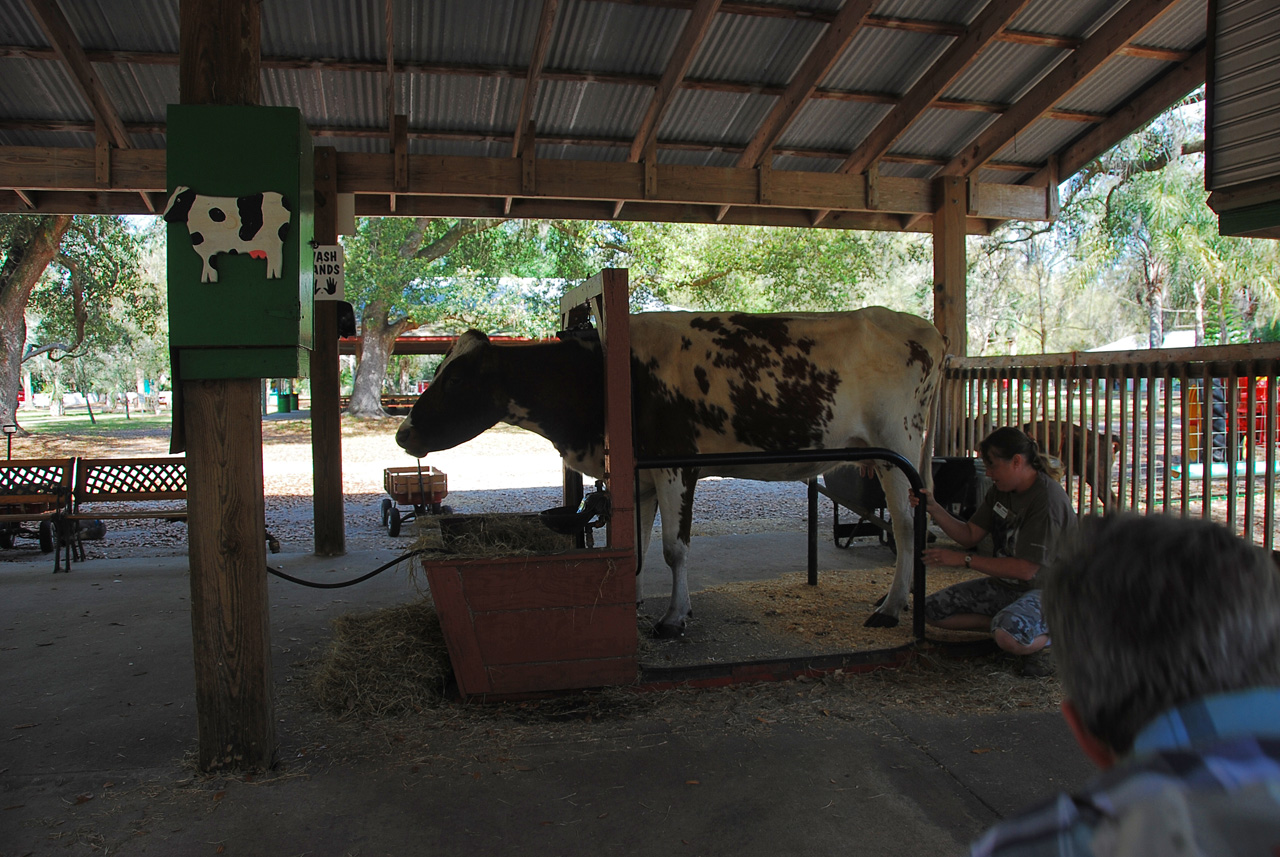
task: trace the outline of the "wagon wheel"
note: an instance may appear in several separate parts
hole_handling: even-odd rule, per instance
[[[437,501],[430,504],[430,510],[432,515],[441,515],[443,507],[441,502]]]
[[[48,553],[54,550],[53,528],[50,521],[40,521],[38,529],[38,535],[40,548],[43,553]]]
[[[393,501],[385,497],[381,503],[381,522],[384,527],[388,525],[389,516],[393,506]]]
[[[13,534],[7,527],[0,530],[0,548],[9,549],[13,547]]]
[[[388,531],[390,536],[394,537],[399,535],[401,530],[401,515],[399,509],[393,506],[390,510],[389,517],[389,524]]]

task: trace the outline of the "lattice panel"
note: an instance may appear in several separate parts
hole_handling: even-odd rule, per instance
[[[50,464],[22,463],[5,463],[0,470],[0,495],[26,496],[55,494],[69,487],[70,461]]]
[[[78,502],[138,499],[185,499],[187,491],[187,477],[184,460],[136,462],[115,461],[101,465],[81,460],[82,472],[78,481],[76,498]]]

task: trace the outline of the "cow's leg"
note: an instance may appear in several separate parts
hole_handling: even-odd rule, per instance
[[[212,254],[208,256],[202,255],[203,264],[202,271],[201,282],[218,282],[218,273],[212,262]]]
[[[648,554],[653,527],[658,507],[657,495],[652,481],[647,479],[647,471],[642,471],[639,483],[636,500],[638,513],[637,564],[637,575],[643,568],[644,562]]]
[[[655,487],[661,518],[663,556],[672,573],[672,587],[668,610],[654,628],[655,636],[662,638],[675,638],[683,635],[687,621],[692,612],[685,564],[689,549],[693,498],[696,479],[685,471],[663,471],[655,476]]]
[[[907,604],[914,567],[914,510],[910,504],[910,482],[902,471],[895,467],[884,466],[879,468],[881,484],[886,498],[886,505],[889,512],[896,546],[896,571],[889,591],[874,613],[864,622],[867,627],[895,627],[898,623],[900,614]]]

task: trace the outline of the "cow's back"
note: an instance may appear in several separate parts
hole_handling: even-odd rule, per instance
[[[781,450],[856,445],[879,445],[886,428],[921,435],[926,428],[946,346],[942,336],[927,320],[878,306],[852,312],[755,314],[666,312],[636,314],[631,317],[634,398],[637,422],[637,443],[642,455],[708,453],[755,449]]]

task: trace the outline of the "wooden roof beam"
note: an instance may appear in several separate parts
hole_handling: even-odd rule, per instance
[[[544,0],[542,7],[529,65],[525,74],[525,85],[515,129],[512,136],[512,157],[521,159],[524,180],[522,189],[529,194],[534,194],[536,185],[536,157],[535,124],[531,118],[538,88],[553,33],[558,0]],[[513,197],[507,197],[504,203],[504,215],[512,209]]]
[[[1025,7],[1030,0],[992,0],[965,31],[875,127],[839,168],[839,173],[866,172],[900,137],[974,61],[977,57]],[[820,222],[830,212],[820,211],[815,215],[814,222]]]
[[[983,166],[1021,130],[1027,127],[1083,82],[1089,76],[1171,7],[1176,0],[1130,0],[1124,6],[1015,104],[987,128],[940,172],[939,176],[969,176]]]
[[[995,37],[1027,4],[1030,0],[992,0],[964,33],[873,129],[859,146],[840,167],[840,172],[864,172],[870,164],[881,157],[901,135],[973,62]]]
[[[683,29],[665,69],[655,89],[649,105],[629,148],[628,161],[635,163],[644,158],[656,158],[656,140],[657,130],[673,96],[683,82],[688,69],[702,44],[720,5],[722,0],[697,0]],[[625,201],[617,201],[614,213],[615,219],[620,213]]]
[[[559,0],[544,0],[541,11],[530,62],[525,75],[525,85],[515,129],[511,157],[519,157],[523,149],[522,138],[531,119],[538,87],[544,68],[546,57],[554,30],[555,19]]]
[[[1064,177],[1073,175],[1091,161],[1161,114],[1172,105],[1205,82],[1207,49],[1203,44],[1185,61],[1166,72],[1135,96],[1130,98],[1115,112],[1057,154],[1057,175]],[[1025,180],[1027,185],[1042,185],[1049,181],[1049,167],[1046,166]]]
[[[875,4],[875,0],[847,0],[810,51],[783,93],[737,160],[736,167],[755,168],[761,165],[768,152],[789,125],[861,27]],[[727,206],[719,209],[716,220],[721,221],[727,212]]]
[[[57,55],[65,65],[81,95],[87,103],[96,121],[101,124],[116,147],[122,149],[131,148],[131,141],[116,110],[56,0],[26,0],[33,17],[37,20]]]
[[[631,143],[628,160],[632,162],[638,162],[651,141],[656,140],[657,129],[674,93],[682,84],[693,59],[701,45],[721,4],[721,0],[697,0],[661,78],[655,88],[653,97],[637,132]]]

